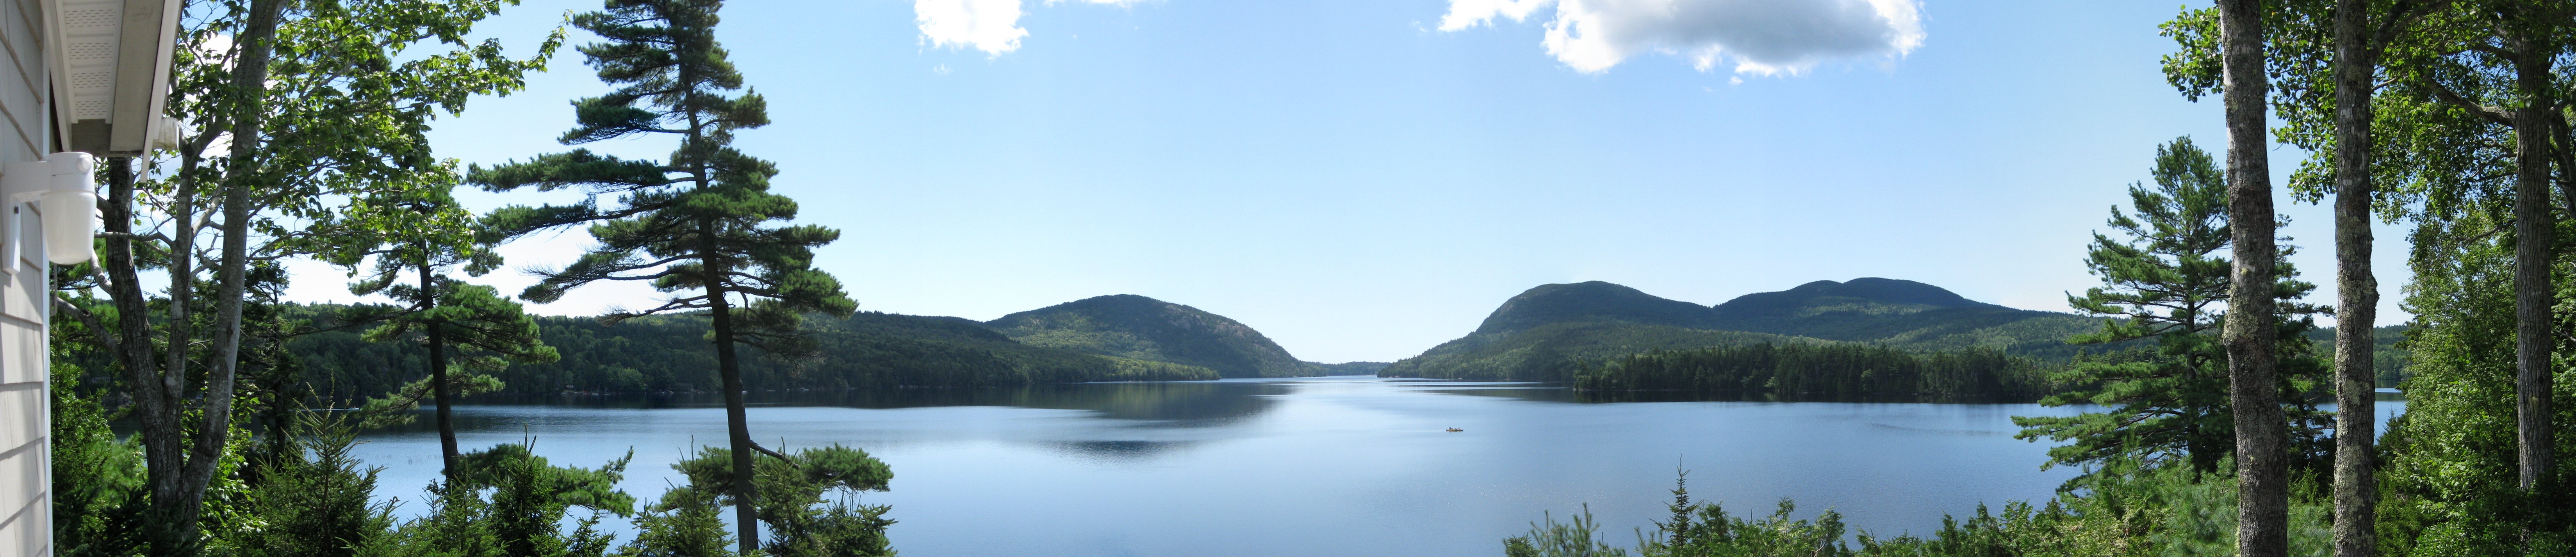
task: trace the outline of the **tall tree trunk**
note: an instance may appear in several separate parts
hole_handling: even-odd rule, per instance
[[[722,278],[723,270],[716,253],[714,224],[701,221],[701,239],[705,256],[701,259],[704,271],[709,275],[706,288],[711,305],[710,313],[721,381],[726,404],[733,473],[739,552],[747,555],[759,547],[759,533],[756,513],[752,439],[748,430],[744,386],[740,375],[730,306]]]
[[[425,320],[425,338],[433,397],[436,404],[435,419],[441,442],[442,474],[448,482],[454,482],[459,470],[459,449],[452,420],[452,402],[442,323],[433,320]],[[423,244],[420,272],[420,286],[422,294],[422,311],[427,312],[437,309],[437,296],[428,245]]]
[[[178,539],[194,537],[193,530],[182,530],[173,525],[181,520],[166,513],[195,512],[193,508],[175,507],[162,502],[176,500],[182,490],[181,471],[187,454],[184,443],[187,435],[181,422],[186,409],[187,378],[190,374],[189,350],[195,341],[193,311],[195,304],[196,245],[199,229],[198,191],[201,184],[194,176],[182,174],[176,181],[172,204],[173,227],[167,259],[168,297],[162,359],[158,375],[148,379],[160,399],[160,415],[143,418],[144,423],[163,422],[159,428],[148,425],[139,432],[145,445],[155,512],[166,514],[158,521]],[[137,304],[149,304],[138,292]],[[152,435],[156,431],[167,432],[163,435]]]
[[[180,474],[177,496],[154,501],[174,519],[164,526],[183,532],[195,532],[205,489],[210,485],[229,437],[238,368],[243,305],[247,293],[248,237],[253,203],[251,191],[256,181],[256,151],[260,136],[266,82],[284,0],[255,0],[249,5],[250,15],[240,37],[243,47],[232,78],[235,94],[242,95],[232,122],[231,149],[222,186],[223,191],[220,257],[218,261],[216,303],[201,421]],[[173,298],[191,295],[174,287]],[[186,346],[174,342],[173,351],[184,351]],[[185,258],[185,249],[174,253]],[[179,376],[175,369],[168,375]]]
[[[2375,508],[2375,312],[2380,294],[2371,265],[2373,234],[2371,227],[2373,183],[2370,172],[2373,78],[2376,51],[2366,41],[2369,0],[2338,0],[2334,13],[2335,158],[2336,198],[2334,202],[2338,300],[2336,331],[2336,414],[2333,498],[2333,537],[2336,557],[2371,557],[2376,555]]]
[[[131,157],[114,157],[108,165],[108,198],[102,207],[104,229],[108,232],[102,268],[111,280],[106,286],[117,311],[118,362],[127,372],[139,433],[146,450],[146,481],[155,502],[177,496],[181,454],[178,441],[183,435],[174,387],[166,381],[178,374],[163,375],[154,351],[149,303],[141,288],[134,244],[133,211],[136,178]],[[146,541],[157,555],[184,554],[187,537],[173,527],[144,532]],[[168,524],[167,508],[156,506],[152,524]],[[187,198],[184,184],[179,199],[183,216]],[[185,261],[173,258],[171,267],[184,270]],[[173,303],[172,312],[184,312],[183,303]],[[173,332],[185,329],[174,323]]]
[[[719,229],[710,219],[700,219],[698,223],[701,272],[705,274],[704,284],[709,304],[712,334],[717,354],[720,378],[726,403],[737,527],[738,553],[748,555],[759,547],[753,442],[749,432],[744,387],[741,379],[726,278],[727,269],[716,240]],[[690,106],[688,136],[682,147],[682,151],[703,150],[704,140],[700,109]],[[704,162],[704,154],[699,154],[692,173],[696,190],[702,193],[711,187],[711,170]],[[680,82],[694,84],[693,77],[683,72]]]
[[[2517,138],[2515,198],[2516,266],[2515,270],[2518,450],[2519,486],[2530,489],[2549,475],[2554,465],[2551,396],[2552,306],[2551,245],[2554,222],[2550,198],[2551,131],[2556,109],[2549,101],[2550,59],[2535,54],[2539,49],[2528,41],[2515,41],[2519,56],[2514,57],[2518,93],[2526,102],[2511,113]]]
[[[2239,506],[2237,552],[2244,557],[2281,557],[2287,554],[2286,417],[2280,405],[2276,374],[2275,217],[2267,157],[2268,139],[2261,0],[2219,0],[2225,121],[2229,138],[2227,167],[2234,262],[2229,307],[2224,333],[2230,359],[2230,398],[2235,424]]]

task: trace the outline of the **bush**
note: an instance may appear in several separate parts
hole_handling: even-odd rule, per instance
[[[1760,557],[1764,556],[1875,557],[2174,557],[2234,554],[2236,489],[2232,478],[2219,474],[2197,474],[2188,466],[2144,466],[2128,459],[2107,464],[2039,507],[2015,500],[1997,515],[1981,504],[1967,521],[1944,515],[1942,528],[1927,539],[1904,534],[1882,539],[1862,530],[1849,541],[1840,515],[1828,509],[1811,520],[1791,518],[1796,504],[1784,499],[1769,516],[1750,520],[1731,515],[1716,503],[1689,499],[1685,473],[1676,482],[1670,520],[1657,523],[1654,532],[1639,531],[1635,552],[1642,557]],[[1533,523],[1531,533],[1504,540],[1507,557],[1609,556],[1627,553],[1596,539],[1588,508],[1571,523]],[[2291,554],[2323,556],[2330,552],[2329,507],[2310,481],[2302,481],[2291,506]]]

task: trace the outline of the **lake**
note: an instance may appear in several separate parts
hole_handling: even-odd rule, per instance
[[[1979,502],[2044,499],[2075,470],[2040,470],[2048,445],[2014,440],[2014,415],[2068,415],[2078,410],[2023,404],[1939,404],[1887,402],[1595,401],[1561,387],[1352,377],[1200,382],[1075,384],[998,388],[753,393],[749,415],[755,437],[774,449],[840,443],[864,449],[893,468],[892,492],[865,494],[863,503],[891,505],[893,546],[910,556],[1500,555],[1500,539],[1523,532],[1546,511],[1562,517],[1587,505],[1620,546],[1633,539],[1631,529],[1665,517],[1676,467],[1687,468],[1694,497],[1721,501],[1735,514],[1768,514],[1782,497],[1796,499],[1800,519],[1833,508],[1855,527],[1880,535],[1936,530],[1943,513],[1972,513]],[[455,409],[465,450],[534,437],[536,451],[558,465],[595,466],[634,450],[624,489],[648,501],[677,479],[668,466],[698,444],[724,444],[724,411],[715,396],[570,397],[523,404],[461,404]],[[426,413],[415,426],[364,435],[355,456],[384,468],[378,495],[398,498],[398,516],[425,513],[421,489],[438,473],[437,440]],[[2382,416],[2403,412],[2403,401],[2382,402]]]

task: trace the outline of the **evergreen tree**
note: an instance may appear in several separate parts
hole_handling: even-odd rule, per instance
[[[2199,472],[2215,472],[2222,458],[2232,452],[2233,418],[2228,398],[2227,354],[2218,337],[2232,286],[2232,263],[2224,253],[2231,243],[2226,180],[2211,156],[2183,137],[2160,147],[2151,173],[2156,185],[2134,184],[2129,188],[2133,213],[2114,208],[2107,224],[2125,238],[2096,234],[2084,263],[2104,284],[2068,298],[2071,306],[2086,313],[2106,317],[2100,330],[2070,339],[2070,343],[2105,346],[2153,342],[2117,352],[2080,358],[2056,380],[2083,387],[2042,399],[2046,405],[2097,404],[2110,410],[2067,417],[2015,417],[2025,439],[2043,437],[2071,443],[2051,449],[2052,465],[2088,465],[2128,454],[2153,463],[2178,459]],[[2275,258],[2280,277],[2272,291],[2281,324],[2277,339],[2285,349],[2283,391],[2288,413],[2301,419],[2301,448],[2314,449],[2317,414],[2299,393],[2321,365],[2304,350],[2316,307],[2293,302],[2315,288],[2298,280],[2283,248]]]
[[[216,554],[270,557],[356,557],[391,531],[390,507],[372,502],[378,468],[362,465],[350,453],[357,443],[354,430],[337,418],[307,412],[292,419],[275,443],[280,450],[254,453],[243,476],[244,490],[228,504],[241,520],[257,526],[225,528],[218,533]]]
[[[597,468],[553,466],[522,443],[500,445],[462,455],[457,468],[447,478],[430,483],[430,515],[404,525],[387,539],[385,555],[412,555],[446,557],[600,557],[606,554],[614,537],[596,529],[604,514],[633,516],[634,498],[613,486],[621,480],[632,453]],[[578,506],[591,512],[575,521],[571,532],[561,530],[569,510]]]
[[[471,171],[469,179],[491,190],[582,188],[591,198],[576,204],[540,207],[512,206],[494,212],[493,220],[507,231],[522,232],[587,223],[598,244],[569,266],[549,272],[523,296],[539,303],[559,299],[567,290],[599,281],[645,281],[670,295],[655,307],[611,312],[609,320],[669,312],[704,311],[709,317],[719,376],[727,404],[734,483],[728,495],[736,509],[737,543],[745,554],[758,547],[752,442],[745,416],[737,343],[747,343],[773,354],[803,352],[811,347],[798,333],[800,314],[818,312],[846,317],[855,307],[831,275],[811,268],[812,249],[837,239],[838,231],[813,225],[764,227],[767,222],[793,220],[798,208],[794,200],[767,191],[775,166],[731,147],[734,132],[768,124],[764,100],[755,93],[726,96],[744,84],[713,35],[721,2],[713,0],[608,0],[604,11],[574,15],[572,24],[608,40],[580,48],[603,81],[621,86],[610,94],[575,100],[578,126],[559,137],[566,145],[657,134],[677,137],[679,147],[664,161],[626,160],[578,149]],[[613,195],[615,205],[602,207],[598,198]]]
[[[343,241],[343,250],[328,255],[333,262],[352,267],[372,258],[373,272],[349,288],[357,295],[384,294],[408,306],[387,314],[382,306],[356,306],[342,318],[353,323],[381,319],[387,322],[363,336],[377,343],[418,338],[426,354],[427,376],[384,398],[369,401],[370,426],[399,415],[404,422],[426,393],[437,404],[436,424],[441,440],[442,473],[454,479],[459,452],[451,419],[455,398],[500,389],[500,382],[486,373],[516,363],[543,363],[559,360],[558,352],[539,339],[537,322],[519,304],[499,295],[494,288],[461,283],[446,274],[452,269],[479,276],[497,268],[503,261],[491,247],[502,236],[462,208],[452,196],[455,176],[450,165],[440,165],[422,174],[420,187],[378,189],[354,200],[326,232],[373,240]],[[448,352],[451,346],[486,353],[465,360],[466,374],[452,376]]]
[[[762,494],[757,519],[770,527],[774,535],[760,548],[761,554],[782,557],[859,557],[895,555],[883,531],[895,521],[883,517],[889,506],[852,504],[848,499],[827,503],[826,495],[837,494],[845,498],[865,492],[887,490],[893,474],[886,465],[861,450],[837,445],[805,449],[761,460],[754,482]],[[670,489],[637,520],[638,534],[620,553],[642,557],[714,557],[724,555],[725,535],[715,511],[720,489],[738,483],[727,451],[710,447],[671,466],[686,477],[687,483]]]

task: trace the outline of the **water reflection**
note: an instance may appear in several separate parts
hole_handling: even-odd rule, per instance
[[[1072,441],[1047,444],[1052,450],[1095,464],[1126,464],[1148,460],[1166,453],[1186,449],[1196,442],[1177,441],[1107,440],[1103,441]]]
[[[1856,528],[1888,533],[1931,531],[1943,513],[1969,513],[1979,501],[2044,498],[2072,471],[2038,470],[2048,446],[2011,439],[2014,415],[2063,415],[2072,410],[2031,405],[1781,404],[1681,392],[1611,397],[1537,384],[1349,378],[1053,385],[1004,388],[753,392],[752,425],[763,444],[789,448],[838,443],[865,449],[897,470],[893,492],[867,494],[865,503],[894,505],[892,536],[908,555],[1138,555],[1142,556],[1491,555],[1494,540],[1522,532],[1539,513],[1591,506],[1604,524],[1620,529],[1661,519],[1677,458],[1693,469],[1693,494],[1735,505],[1761,506],[1788,496],[1807,509],[1837,509]],[[536,451],[559,463],[593,466],[633,450],[635,459],[620,487],[649,500],[678,480],[670,464],[725,436],[726,420],[717,396],[688,395],[489,398],[456,408],[460,443],[468,450],[537,437]],[[437,469],[437,440],[424,419],[402,431],[372,431],[352,455],[382,470],[379,498],[401,498],[398,517],[418,517]],[[1617,404],[1618,399],[1703,402]],[[631,536],[623,522],[602,527]]]

